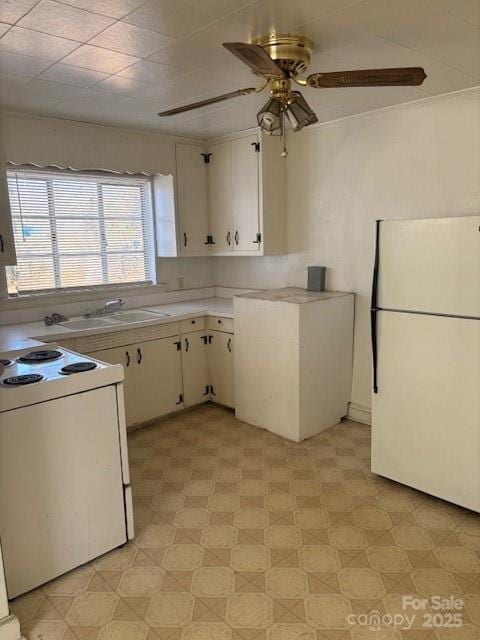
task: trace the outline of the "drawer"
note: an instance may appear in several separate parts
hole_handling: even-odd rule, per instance
[[[206,326],[206,317],[197,317],[199,318],[194,318],[180,321],[180,333],[187,333],[198,330],[205,330]]]
[[[65,339],[60,339],[55,341],[58,345],[60,347],[74,351],[76,351],[77,343],[76,345],[77,341],[75,338]]]
[[[105,333],[82,337],[77,338],[76,349],[81,353],[88,353],[100,350],[133,344],[173,336],[178,334],[179,326],[179,322],[149,326],[142,328],[120,331],[112,333]]]
[[[234,333],[233,324],[233,318],[227,318],[214,316],[212,317],[208,317],[207,322],[207,327],[208,329],[220,331],[230,333]]]

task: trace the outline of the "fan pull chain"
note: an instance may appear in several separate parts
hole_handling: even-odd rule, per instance
[[[283,142],[283,149],[281,155],[282,158],[286,158],[288,155],[288,151],[286,147],[285,128],[285,111],[282,111],[281,120],[281,134]]]

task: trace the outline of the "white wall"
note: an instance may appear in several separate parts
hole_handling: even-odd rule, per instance
[[[307,265],[319,264],[328,266],[327,288],[356,292],[354,367],[352,403],[369,408],[371,369],[369,322],[369,305],[374,243],[374,223],[375,219],[467,215],[480,213],[480,93],[479,89],[355,117],[308,129],[289,135],[287,169],[288,199],[288,256],[277,258],[215,258],[215,281],[217,285],[254,288],[290,285],[305,286]]]
[[[180,139],[151,132],[96,125],[71,121],[31,116],[20,114],[2,114],[2,120],[5,157],[7,161],[43,165],[70,166],[74,168],[103,169],[121,171],[169,174],[175,175],[175,162],[174,147],[175,141]],[[169,290],[178,289],[177,278],[184,277],[184,288],[198,288],[213,285],[213,269],[211,261],[207,258],[193,259],[159,259],[157,263],[157,281],[167,283]]]

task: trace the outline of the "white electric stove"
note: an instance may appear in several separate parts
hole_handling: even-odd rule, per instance
[[[5,368],[0,375],[0,530],[9,598],[14,598],[108,551],[124,544],[133,537],[133,522],[123,394],[123,369],[121,365],[110,365],[51,344],[45,346],[0,354],[0,363]]]

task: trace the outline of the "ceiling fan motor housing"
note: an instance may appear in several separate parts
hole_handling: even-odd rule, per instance
[[[272,60],[285,72],[291,76],[295,76],[304,73],[308,67],[313,49],[313,43],[307,38],[303,36],[291,34],[273,34],[257,39],[254,43],[259,45],[264,48]]]

